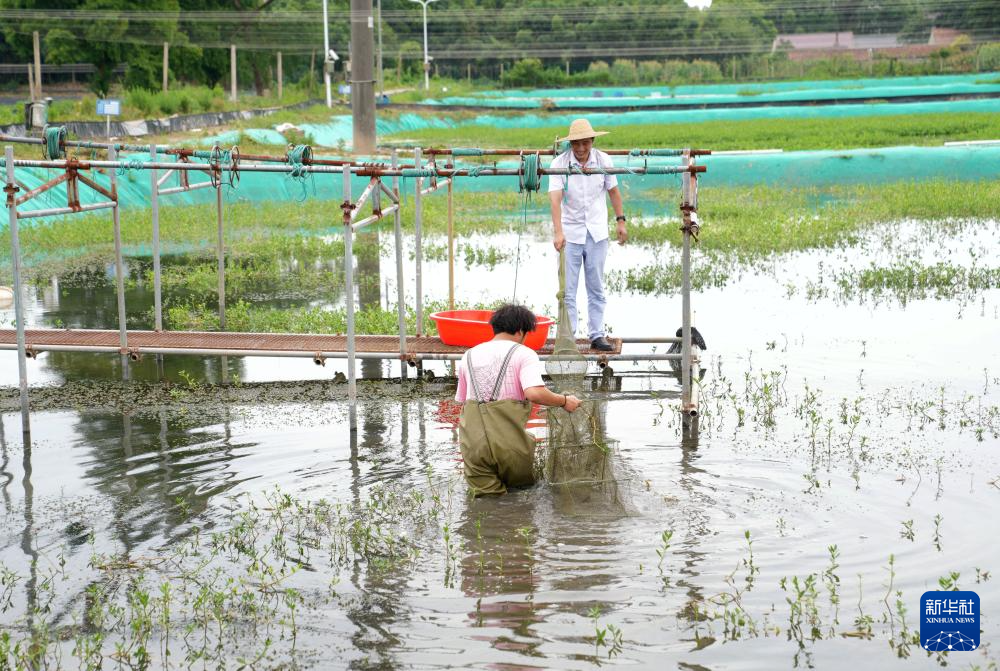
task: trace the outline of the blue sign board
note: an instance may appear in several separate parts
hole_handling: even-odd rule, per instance
[[[934,652],[945,652],[972,651],[978,649],[980,642],[980,597],[973,591],[927,591],[920,598],[920,624],[921,646],[926,650]]]
[[[110,116],[117,116],[121,114],[121,102],[117,99],[97,99],[97,115]]]

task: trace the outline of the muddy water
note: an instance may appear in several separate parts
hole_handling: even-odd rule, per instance
[[[995,646],[941,660],[901,641],[917,625],[918,596],[955,571],[961,588],[977,591],[984,605],[983,642],[997,641],[1000,555],[993,521],[1000,509],[1000,290],[988,290],[961,299],[851,300],[806,297],[804,286],[839,265],[863,267],[886,256],[885,240],[874,237],[854,250],[791,254],[695,296],[696,321],[707,341],[702,418],[695,432],[673,414],[679,383],[670,374],[649,374],[649,364],[618,364],[610,386],[593,379],[591,396],[601,404],[620,482],[615,492],[537,486],[499,500],[469,501],[463,494],[449,383],[385,383],[363,395],[357,436],[349,435],[341,391],[321,383],[281,384],[281,380],[330,380],[337,367],[261,359],[229,360],[230,372],[264,390],[251,405],[246,387],[217,390],[209,403],[191,386],[219,380],[218,361],[178,356],[165,369],[177,393],[117,401],[115,356],[47,354],[28,364],[31,383],[64,390],[45,408],[33,413],[30,445],[21,440],[19,415],[6,394],[0,460],[0,496],[3,502],[0,561],[20,575],[2,623],[23,638],[30,609],[46,605],[53,627],[70,627],[89,583],[105,575],[87,566],[93,553],[113,553],[138,561],[166,555],[195,528],[224,529],[233,513],[277,488],[299,499],[364,503],[384,484],[442,499],[435,523],[421,526],[402,513],[393,519],[420,552],[385,572],[363,562],[334,567],[313,561],[292,584],[310,597],[299,611],[295,645],[276,635],[269,666],[291,663],[318,668],[589,668],[607,662],[649,668],[923,668],[996,662]],[[676,329],[679,297],[613,295],[607,314],[616,334],[649,335]],[[32,323],[88,314],[86,325],[114,327],[113,294],[44,294],[32,304]],[[543,239],[523,238],[519,297],[539,307],[554,304],[553,255]],[[513,291],[509,271],[459,268],[459,299],[490,300]],[[959,264],[973,248],[980,264],[997,266],[996,225],[983,225],[936,249]],[[650,263],[659,258],[650,251],[614,248],[609,271]],[[229,662],[259,650],[258,639],[245,631],[226,644]],[[896,250],[922,238],[919,225],[903,225],[891,235]],[[743,623],[733,629],[717,616],[735,601],[743,607]],[[613,633],[597,646],[595,628],[619,629],[622,647],[609,658]],[[382,259],[383,302],[394,296],[390,257]],[[44,580],[62,562],[69,568],[54,596]],[[2,384],[16,384],[15,359],[3,353]],[[814,574],[815,593],[796,594],[793,577],[803,584]],[[63,666],[72,667],[72,630],[67,629]],[[397,371],[388,364],[364,369],[369,378]],[[426,263],[427,278],[443,277],[444,264]],[[508,247],[516,238],[498,235],[481,242]],[[179,666],[185,646],[175,641],[172,665]],[[815,617],[802,625],[792,604]],[[155,381],[158,371],[147,367],[137,377]],[[662,532],[674,532],[661,560]],[[105,387],[82,382],[103,376]]]

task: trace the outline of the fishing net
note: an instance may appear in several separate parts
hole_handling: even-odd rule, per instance
[[[564,513],[581,514],[591,507],[604,512],[613,512],[615,504],[624,504],[616,463],[617,442],[606,439],[605,414],[607,401],[603,399],[585,399],[574,413],[570,413],[561,407],[549,408],[547,415],[548,438],[543,468],[544,477],[552,486],[557,503]],[[552,358],[546,361],[546,370],[557,391],[583,398],[588,362],[578,349],[574,336],[565,300],[565,254],[560,252],[559,289],[557,296],[559,311],[556,337]]]

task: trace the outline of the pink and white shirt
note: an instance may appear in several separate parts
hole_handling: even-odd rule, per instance
[[[608,239],[608,220],[607,193],[618,185],[617,176],[600,174],[582,175],[549,175],[548,192],[564,191],[562,210],[562,226],[567,242],[585,245],[588,231],[596,243]],[[569,167],[594,169],[614,167],[612,159],[608,154],[592,148],[585,167],[581,165],[570,149],[555,158],[549,166],[553,169],[565,169]]]
[[[476,346],[466,352],[459,364],[457,371],[458,385],[455,400],[462,403],[476,399],[470,378],[468,361],[471,354],[477,384],[484,401],[488,401],[503,362],[512,346],[516,348],[512,355],[504,376],[497,398],[491,400],[525,400],[524,389],[544,385],[542,378],[544,368],[536,352],[525,346],[504,340],[492,340]]]

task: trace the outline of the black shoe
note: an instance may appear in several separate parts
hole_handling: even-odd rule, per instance
[[[602,337],[595,338],[591,343],[591,349],[601,351],[613,351],[614,347],[608,341],[605,337],[601,336]]]

